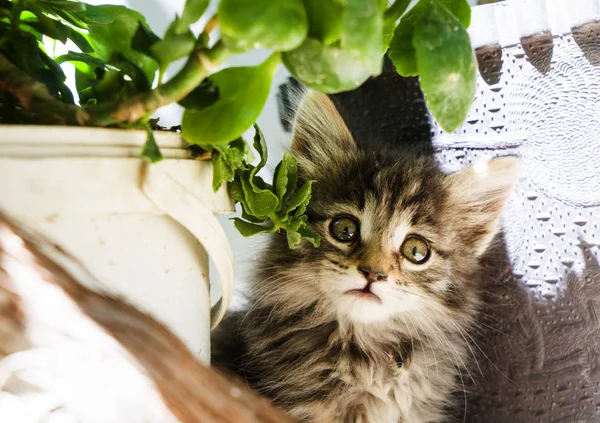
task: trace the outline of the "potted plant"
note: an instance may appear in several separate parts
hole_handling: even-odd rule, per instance
[[[444,129],[451,132],[462,124],[474,98],[476,67],[466,28],[471,18],[467,0],[395,0],[336,0],[325,3],[312,0],[220,0],[218,11],[196,35],[189,28],[205,14],[209,0],[189,0],[161,38],[152,31],[141,14],[125,7],[112,5],[92,6],[76,0],[0,0],[0,208],[51,236],[57,244],[75,253],[109,288],[164,321],[203,359],[208,361],[209,303],[206,253],[212,256],[224,284],[223,299],[213,313],[213,326],[221,319],[231,294],[232,269],[230,249],[212,213],[233,211],[233,202],[240,203],[241,216],[235,219],[236,228],[245,236],[285,230],[291,249],[306,241],[318,248],[319,240],[307,227],[305,213],[313,181],[298,187],[294,157],[285,154],[270,183],[256,175],[267,161],[266,144],[257,126],[252,148],[241,135],[256,122],[269,92],[273,73],[282,63],[305,86],[327,93],[349,91],[381,72],[382,58],[386,50],[401,75],[419,76],[430,112]],[[181,126],[165,132],[151,116],[157,108],[176,102],[185,107]],[[260,65],[220,69],[230,56],[260,47],[273,51],[270,57]],[[185,66],[167,81],[164,76],[169,64],[186,57]],[[67,44],[68,54],[53,55],[53,43]],[[75,74],[75,91],[69,88],[65,74],[70,69]]]

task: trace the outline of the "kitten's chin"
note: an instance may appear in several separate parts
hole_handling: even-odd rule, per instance
[[[375,323],[388,320],[394,314],[393,310],[386,306],[378,297],[372,298],[367,296],[347,294],[338,300],[337,309],[338,315],[344,319],[353,322],[366,324],[371,323]]]

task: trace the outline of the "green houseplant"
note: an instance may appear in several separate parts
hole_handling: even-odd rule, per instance
[[[387,51],[399,73],[405,76],[418,75],[430,112],[445,130],[452,131],[462,125],[474,97],[476,67],[466,28],[470,20],[470,8],[465,0],[394,0],[220,0],[217,15],[209,18],[201,34],[193,34],[189,27],[205,14],[209,0],[187,0],[184,8],[161,37],[154,33],[141,14],[122,6],[92,6],[76,0],[0,0],[0,123],[92,126],[146,129],[148,138],[140,154],[152,163],[162,158],[153,134],[158,127],[152,115],[157,108],[176,102],[185,107],[181,128],[182,137],[199,153],[211,157],[213,165],[213,187],[216,191],[226,181],[232,198],[242,206],[242,216],[234,222],[243,235],[286,230],[290,247],[295,248],[303,238],[318,246],[319,241],[306,225],[305,209],[309,201],[312,181],[298,188],[295,159],[287,154],[277,167],[271,184],[256,175],[266,162],[267,152],[263,136],[257,126],[253,146],[261,159],[254,166],[252,150],[242,135],[257,119],[267,98],[274,72],[281,63],[299,80],[310,88],[329,93],[351,90],[381,71],[383,54]],[[259,47],[272,50],[272,56],[257,66],[219,69],[231,55]],[[168,81],[163,78],[170,63],[183,58],[188,59],[182,69]],[[75,66],[76,96],[65,83],[64,66]],[[52,42],[70,43],[70,53],[56,57],[51,50]],[[221,35],[213,37],[216,27]]]

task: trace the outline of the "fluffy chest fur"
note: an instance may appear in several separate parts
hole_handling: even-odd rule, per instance
[[[440,325],[431,334],[398,322],[394,330],[353,325],[348,327],[336,321],[315,325],[314,316],[321,314],[314,306],[286,318],[271,309],[255,308],[247,314],[239,313],[229,316],[223,328],[239,332],[227,350],[225,342],[220,342],[214,352],[216,360],[242,375],[256,389],[287,410],[292,417],[302,422],[424,423],[442,421],[451,393],[460,385],[468,350],[463,337],[454,329]],[[230,353],[238,349],[242,340],[246,350],[232,359]]]
[[[348,373],[348,365],[343,369],[340,375],[347,383],[346,388],[341,390],[339,398],[328,404],[331,409],[332,421],[365,422],[407,422],[414,423],[435,422],[443,420],[444,410],[449,404],[450,395],[457,387],[457,371],[461,365],[456,363],[465,360],[465,350],[460,343],[453,344],[449,358],[448,345],[444,345],[433,340],[430,345],[425,346],[418,343],[406,363],[399,367],[392,359],[386,363],[366,362]]]

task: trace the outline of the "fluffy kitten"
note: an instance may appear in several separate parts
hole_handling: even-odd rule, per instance
[[[251,385],[299,421],[359,423],[441,422],[453,392],[460,386],[459,371],[470,359],[467,331],[474,321],[479,304],[478,281],[474,278],[480,258],[499,229],[501,210],[517,178],[517,159],[497,158],[446,176],[439,171],[431,157],[403,157],[399,152],[367,151],[359,149],[332,102],[325,95],[311,92],[302,100],[295,122],[292,150],[297,159],[301,182],[316,179],[308,212],[310,227],[323,239],[318,250],[306,243],[296,250],[288,250],[285,235],[274,234],[259,263],[247,312],[230,314],[213,338],[213,363],[242,375]]]

